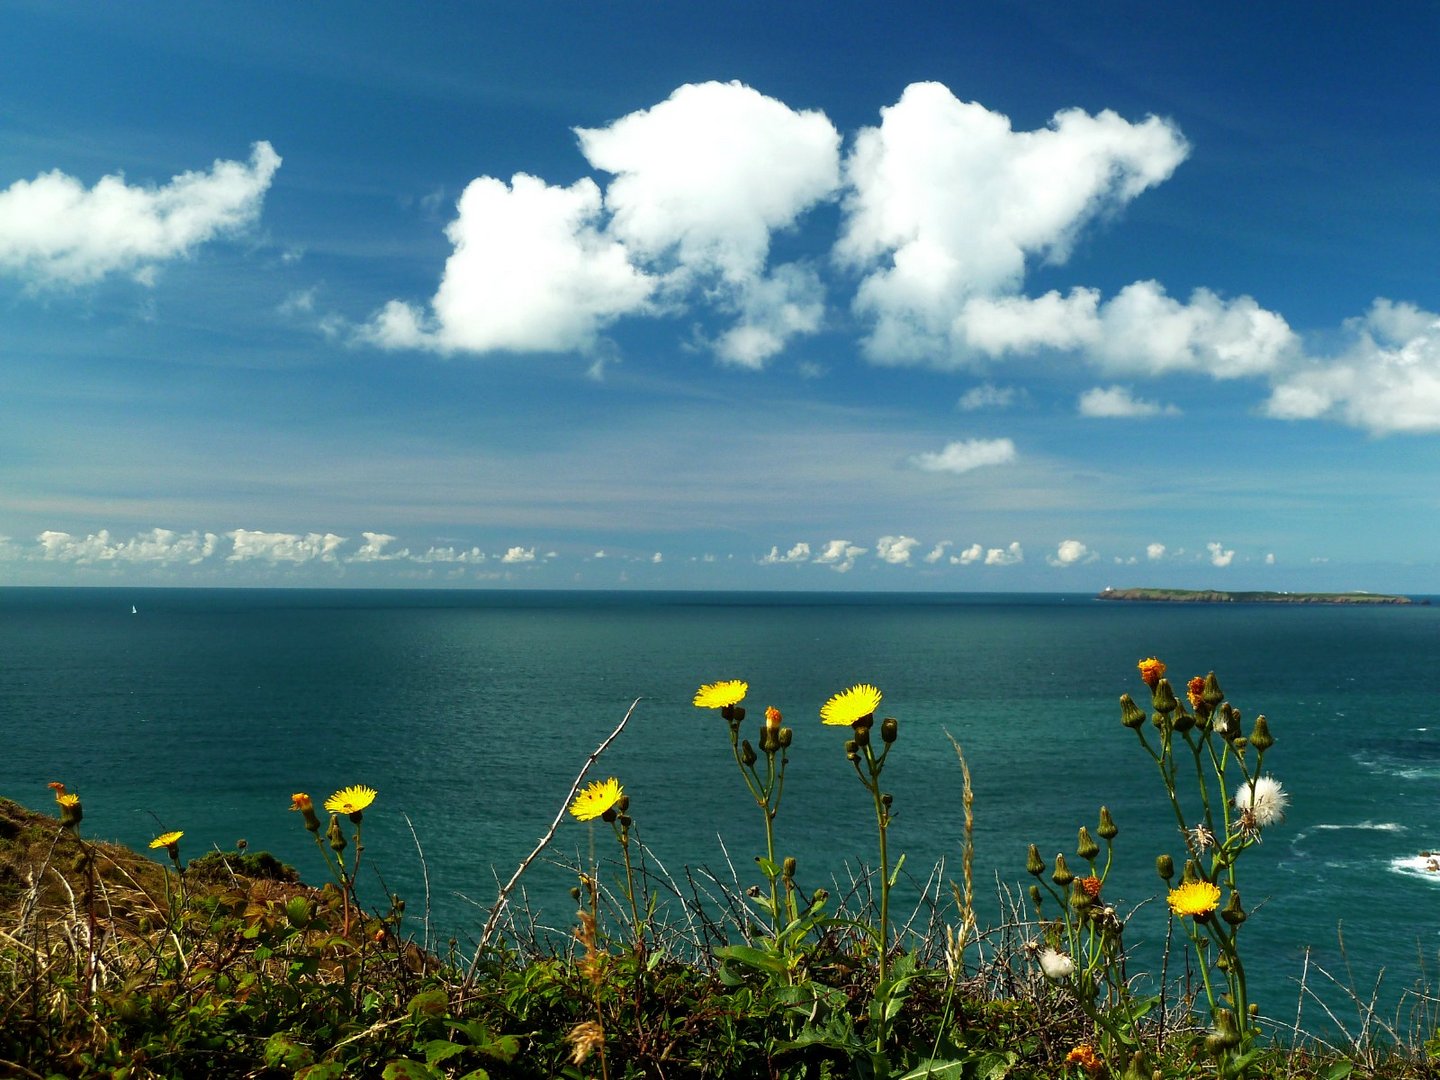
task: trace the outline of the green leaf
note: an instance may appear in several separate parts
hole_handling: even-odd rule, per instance
[[[715,949],[715,955],[723,960],[732,961],[759,971],[764,971],[779,974],[786,970],[784,959],[772,952],[751,946],[735,945]]]
[[[1320,1080],[1343,1080],[1350,1075],[1354,1067],[1354,1062],[1346,1059],[1333,1063]]]
[[[1012,1051],[1007,1051],[1002,1053],[994,1052],[981,1055],[979,1065],[976,1072],[977,1080],[1003,1080],[1017,1060],[1017,1055]]]
[[[902,853],[890,875],[889,880],[889,888],[894,888],[905,862],[906,854]]]
[[[313,1064],[314,1056],[310,1049],[286,1034],[276,1033],[267,1040],[263,1053],[265,1064],[270,1067],[294,1070]]]
[[[897,1080],[962,1080],[965,1068],[969,1063],[969,1059],[929,1059],[919,1063]]]
[[[294,1080],[341,1080],[345,1075],[345,1064],[338,1062],[325,1062],[304,1067],[295,1073]]]
[[[442,1039],[425,1042],[422,1047],[427,1064],[433,1066],[466,1051],[467,1047]]]
[[[443,1074],[430,1066],[420,1062],[401,1059],[392,1061],[386,1065],[381,1075],[383,1080],[444,1080]]]
[[[434,1017],[442,1016],[448,1011],[449,1001],[447,990],[437,988],[418,992],[410,1001],[407,1006],[407,1012],[413,1017],[427,1016]]]

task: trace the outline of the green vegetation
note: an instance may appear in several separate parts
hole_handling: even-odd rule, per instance
[[[1282,827],[1288,794],[1264,768],[1275,739],[1263,715],[1246,726],[1212,674],[1191,679],[1177,696],[1157,658],[1138,664],[1150,709],[1122,695],[1119,718],[1154,763],[1178,849],[1155,858],[1172,925],[1162,956],[1140,957],[1125,943],[1126,915],[1106,902],[1105,884],[1125,845],[1108,809],[1078,829],[1073,859],[1045,863],[1035,845],[1015,863],[1031,875],[1029,914],[1013,900],[1001,927],[977,926],[972,868],[975,802],[960,745],[956,807],[965,825],[960,881],[930,884],[909,921],[896,919],[889,903],[905,859],[889,849],[889,816],[898,796],[883,786],[885,761],[904,746],[900,721],[877,717],[882,693],[868,684],[839,692],[819,710],[875,815],[876,869],[837,891],[801,889],[795,857],[785,856],[784,777],[795,733],[772,706],[755,729],[745,728],[747,684],[735,679],[700,687],[694,705],[718,713],[747,792],[765,823],[766,850],[753,883],[685,873],[683,883],[643,872],[635,808],[617,777],[583,784],[591,765],[625,727],[624,719],[580,771],[548,835],[501,890],[473,952],[435,955],[412,942],[401,898],[374,912],[360,906],[356,876],[378,859],[363,848],[364,815],[385,812],[375,789],[351,784],[324,801],[324,818],[305,792],[290,799],[331,881],[317,889],[266,853],[214,852],[184,863],[184,832],[165,832],[150,844],[169,864],[88,837],[81,798],[55,782],[57,816],[41,815],[0,799],[0,1073],[24,1077],[368,1078],[733,1077],[989,1080],[1043,1078],[1430,1078],[1440,1060],[1440,1034],[1423,1043],[1372,1024],[1342,1048],[1311,1041],[1251,1001],[1243,963],[1248,935],[1265,932],[1241,904],[1242,877],[1265,830]],[[567,816],[615,835],[617,858],[577,869],[573,933],[549,937],[508,903],[519,879]]]
[[[1328,593],[1197,590],[1141,588],[1123,589],[1106,588],[1096,597],[1103,600],[1200,603],[1268,603],[1346,605],[1405,605],[1415,602],[1406,596],[1356,592]]]

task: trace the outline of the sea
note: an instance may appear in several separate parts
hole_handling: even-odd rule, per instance
[[[1121,603],[1071,594],[419,591],[0,587],[0,796],[52,810],[52,780],[83,796],[85,835],[143,847],[161,831],[183,830],[183,859],[244,840],[323,882],[326,869],[289,798],[364,783],[379,793],[364,817],[363,887],[377,906],[388,892],[405,896],[407,931],[435,947],[471,948],[503,882],[551,827],[586,760],[630,711],[628,724],[586,777],[621,781],[657,900],[677,912],[695,884],[739,892],[762,881],[754,859],[765,850],[760,814],[736,769],[723,719],[690,703],[700,683],[746,679],[749,737],[772,704],[795,732],[776,829],[778,856],[795,856],[800,886],[843,894],[877,862],[874,810],[842,750],[846,730],[821,725],[817,709],[835,691],[871,682],[900,728],[883,776],[894,803],[889,846],[906,859],[895,907],[904,921],[927,889],[946,897],[961,878],[965,830],[958,742],[973,781],[973,878],[982,926],[999,927],[1027,888],[1026,846],[1075,858],[1076,832],[1107,805],[1119,828],[1104,898],[1127,916],[1131,972],[1159,972],[1168,924],[1156,855],[1183,856],[1181,837],[1154,764],[1118,717],[1122,692],[1147,702],[1136,661],[1158,655],[1176,684],[1212,670],[1246,722],[1263,713],[1276,740],[1263,765],[1291,797],[1287,813],[1240,861],[1244,951],[1253,997],[1277,1024],[1357,1031],[1366,1012],[1398,1029],[1429,1023],[1440,958],[1440,876],[1425,853],[1440,848],[1440,704],[1434,672],[1440,645],[1440,603],[1385,606]],[[619,886],[618,847],[608,825],[564,819],[514,895],[535,923],[562,933],[571,920],[576,869],[594,865],[609,888]]]

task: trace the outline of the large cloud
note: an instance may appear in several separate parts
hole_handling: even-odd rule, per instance
[[[84,285],[114,273],[132,273],[146,282],[157,263],[185,255],[201,243],[249,225],[258,217],[264,195],[282,161],[267,141],[254,144],[249,163],[217,160],[207,172],[186,172],[160,187],[131,186],[121,174],[105,176],[88,190],[79,180],[54,170],[29,181],[18,181],[0,193],[0,269],[38,285]]]
[[[654,280],[631,264],[623,244],[604,236],[597,227],[602,202],[599,187],[585,178],[566,188],[552,186],[530,175],[516,174],[509,185],[486,176],[469,183],[446,234],[454,246],[429,314],[401,301],[390,301],[368,326],[367,336],[388,347],[421,347],[443,351],[566,351],[587,349],[601,328],[618,316],[643,309],[655,286]]]
[[[839,182],[839,135],[822,113],[796,111],[740,83],[682,85],[663,103],[630,114],[603,128],[576,129],[581,149],[591,166],[615,176],[604,192],[588,177],[564,189],[519,173],[508,186],[487,176],[469,184],[447,234],[455,247],[429,312],[392,300],[368,325],[367,336],[383,345],[483,352],[494,350],[555,351],[586,349],[605,325],[621,315],[676,308],[696,298],[738,318],[713,344],[722,360],[758,368],[794,335],[818,330],[823,313],[823,290],[814,271],[791,263],[766,271],[771,235],[834,192]]]
[[[1346,328],[1351,340],[1348,348],[1335,358],[1310,361],[1277,379],[1265,408],[1269,416],[1285,419],[1330,418],[1377,433],[1440,431],[1440,315],[1409,305],[1378,299],[1366,316],[1349,321]]]
[[[68,532],[48,530],[38,535],[37,539],[43,559],[78,563],[84,565],[100,563],[179,563],[196,564],[214,554],[219,540],[217,534],[200,532],[178,533],[168,529],[156,528],[126,540],[112,539],[110,531],[103,529],[79,539]]]
[[[1028,259],[1063,264],[1083,227],[1169,177],[1188,153],[1184,140],[1172,125],[1153,116],[1135,125],[1108,111],[1093,116],[1075,109],[1057,113],[1046,130],[1015,132],[1007,118],[978,104],[961,102],[939,83],[909,85],[896,105],[883,109],[881,126],[860,131],[845,167],[851,191],[845,201],[846,219],[835,255],[865,273],[855,303],[857,312],[875,321],[866,345],[871,358],[880,362],[954,363],[960,343],[952,339],[952,325],[970,297],[1012,294],[1022,283]]]

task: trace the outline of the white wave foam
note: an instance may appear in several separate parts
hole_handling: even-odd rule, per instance
[[[1390,860],[1389,867],[1392,871],[1409,876],[1428,879],[1440,886],[1440,853],[1422,853],[1417,855],[1398,857]]]

